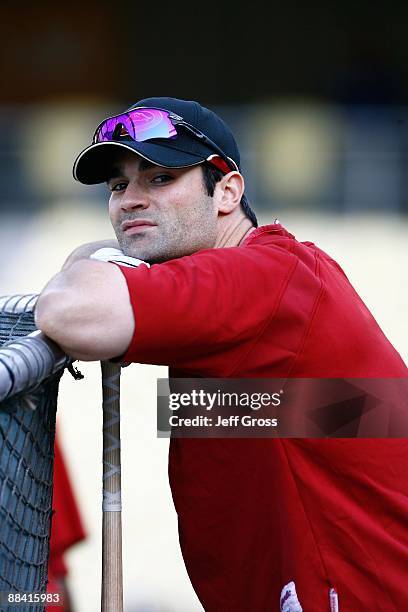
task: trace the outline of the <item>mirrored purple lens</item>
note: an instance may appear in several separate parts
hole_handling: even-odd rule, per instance
[[[150,108],[138,108],[118,116],[106,119],[98,128],[95,134],[94,142],[102,142],[111,141],[122,136],[129,136],[133,139],[139,142],[154,138],[173,138],[177,136],[176,130],[169,116],[168,112],[163,110]]]

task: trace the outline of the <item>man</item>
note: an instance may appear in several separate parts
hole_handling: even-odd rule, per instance
[[[88,360],[111,359],[170,365],[170,376],[221,378],[294,377],[406,377],[408,370],[348,281],[340,266],[312,243],[301,243],[278,223],[258,228],[255,216],[245,197],[238,147],[230,130],[216,114],[195,102],[166,98],[143,99],[123,115],[105,120],[96,130],[93,144],[80,154],[73,169],[76,179],[86,184],[106,181],[111,192],[108,210],[121,250],[115,254],[105,247],[119,246],[106,242],[82,246],[68,258],[63,270],[50,281],[39,298],[36,315],[37,325],[75,358]],[[404,440],[338,439],[173,439],[170,444],[169,474],[179,525],[181,548],[192,584],[205,609],[211,612],[367,610],[408,610],[405,572],[407,557],[407,477],[408,443]]]

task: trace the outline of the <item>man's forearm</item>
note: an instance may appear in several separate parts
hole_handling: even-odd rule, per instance
[[[80,260],[87,259],[97,250],[103,248],[119,248],[119,245],[117,241],[112,239],[107,239],[83,244],[77,248],[70,254],[66,260],[63,265],[62,270],[66,270],[73,264]]]
[[[87,360],[98,360],[116,357],[124,353],[131,340],[134,329],[134,318],[126,282],[118,266],[113,264],[84,258],[74,263],[54,276],[43,289],[36,304],[35,317],[37,327],[63,348],[66,353],[78,359]]]

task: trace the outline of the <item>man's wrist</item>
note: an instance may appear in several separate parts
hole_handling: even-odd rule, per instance
[[[150,265],[142,260],[124,254],[120,249],[107,247],[104,247],[99,249],[90,255],[90,259],[95,259],[101,261],[113,263],[127,267],[137,267],[143,264],[148,267],[150,267]]]

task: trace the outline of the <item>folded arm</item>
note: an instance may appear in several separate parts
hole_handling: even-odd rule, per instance
[[[132,338],[134,327],[134,319],[127,286],[124,276],[116,265],[88,259],[80,259],[66,267],[51,279],[40,294],[35,311],[35,319],[37,327],[58,344],[69,356],[86,361],[108,359],[120,356],[125,352]]]

